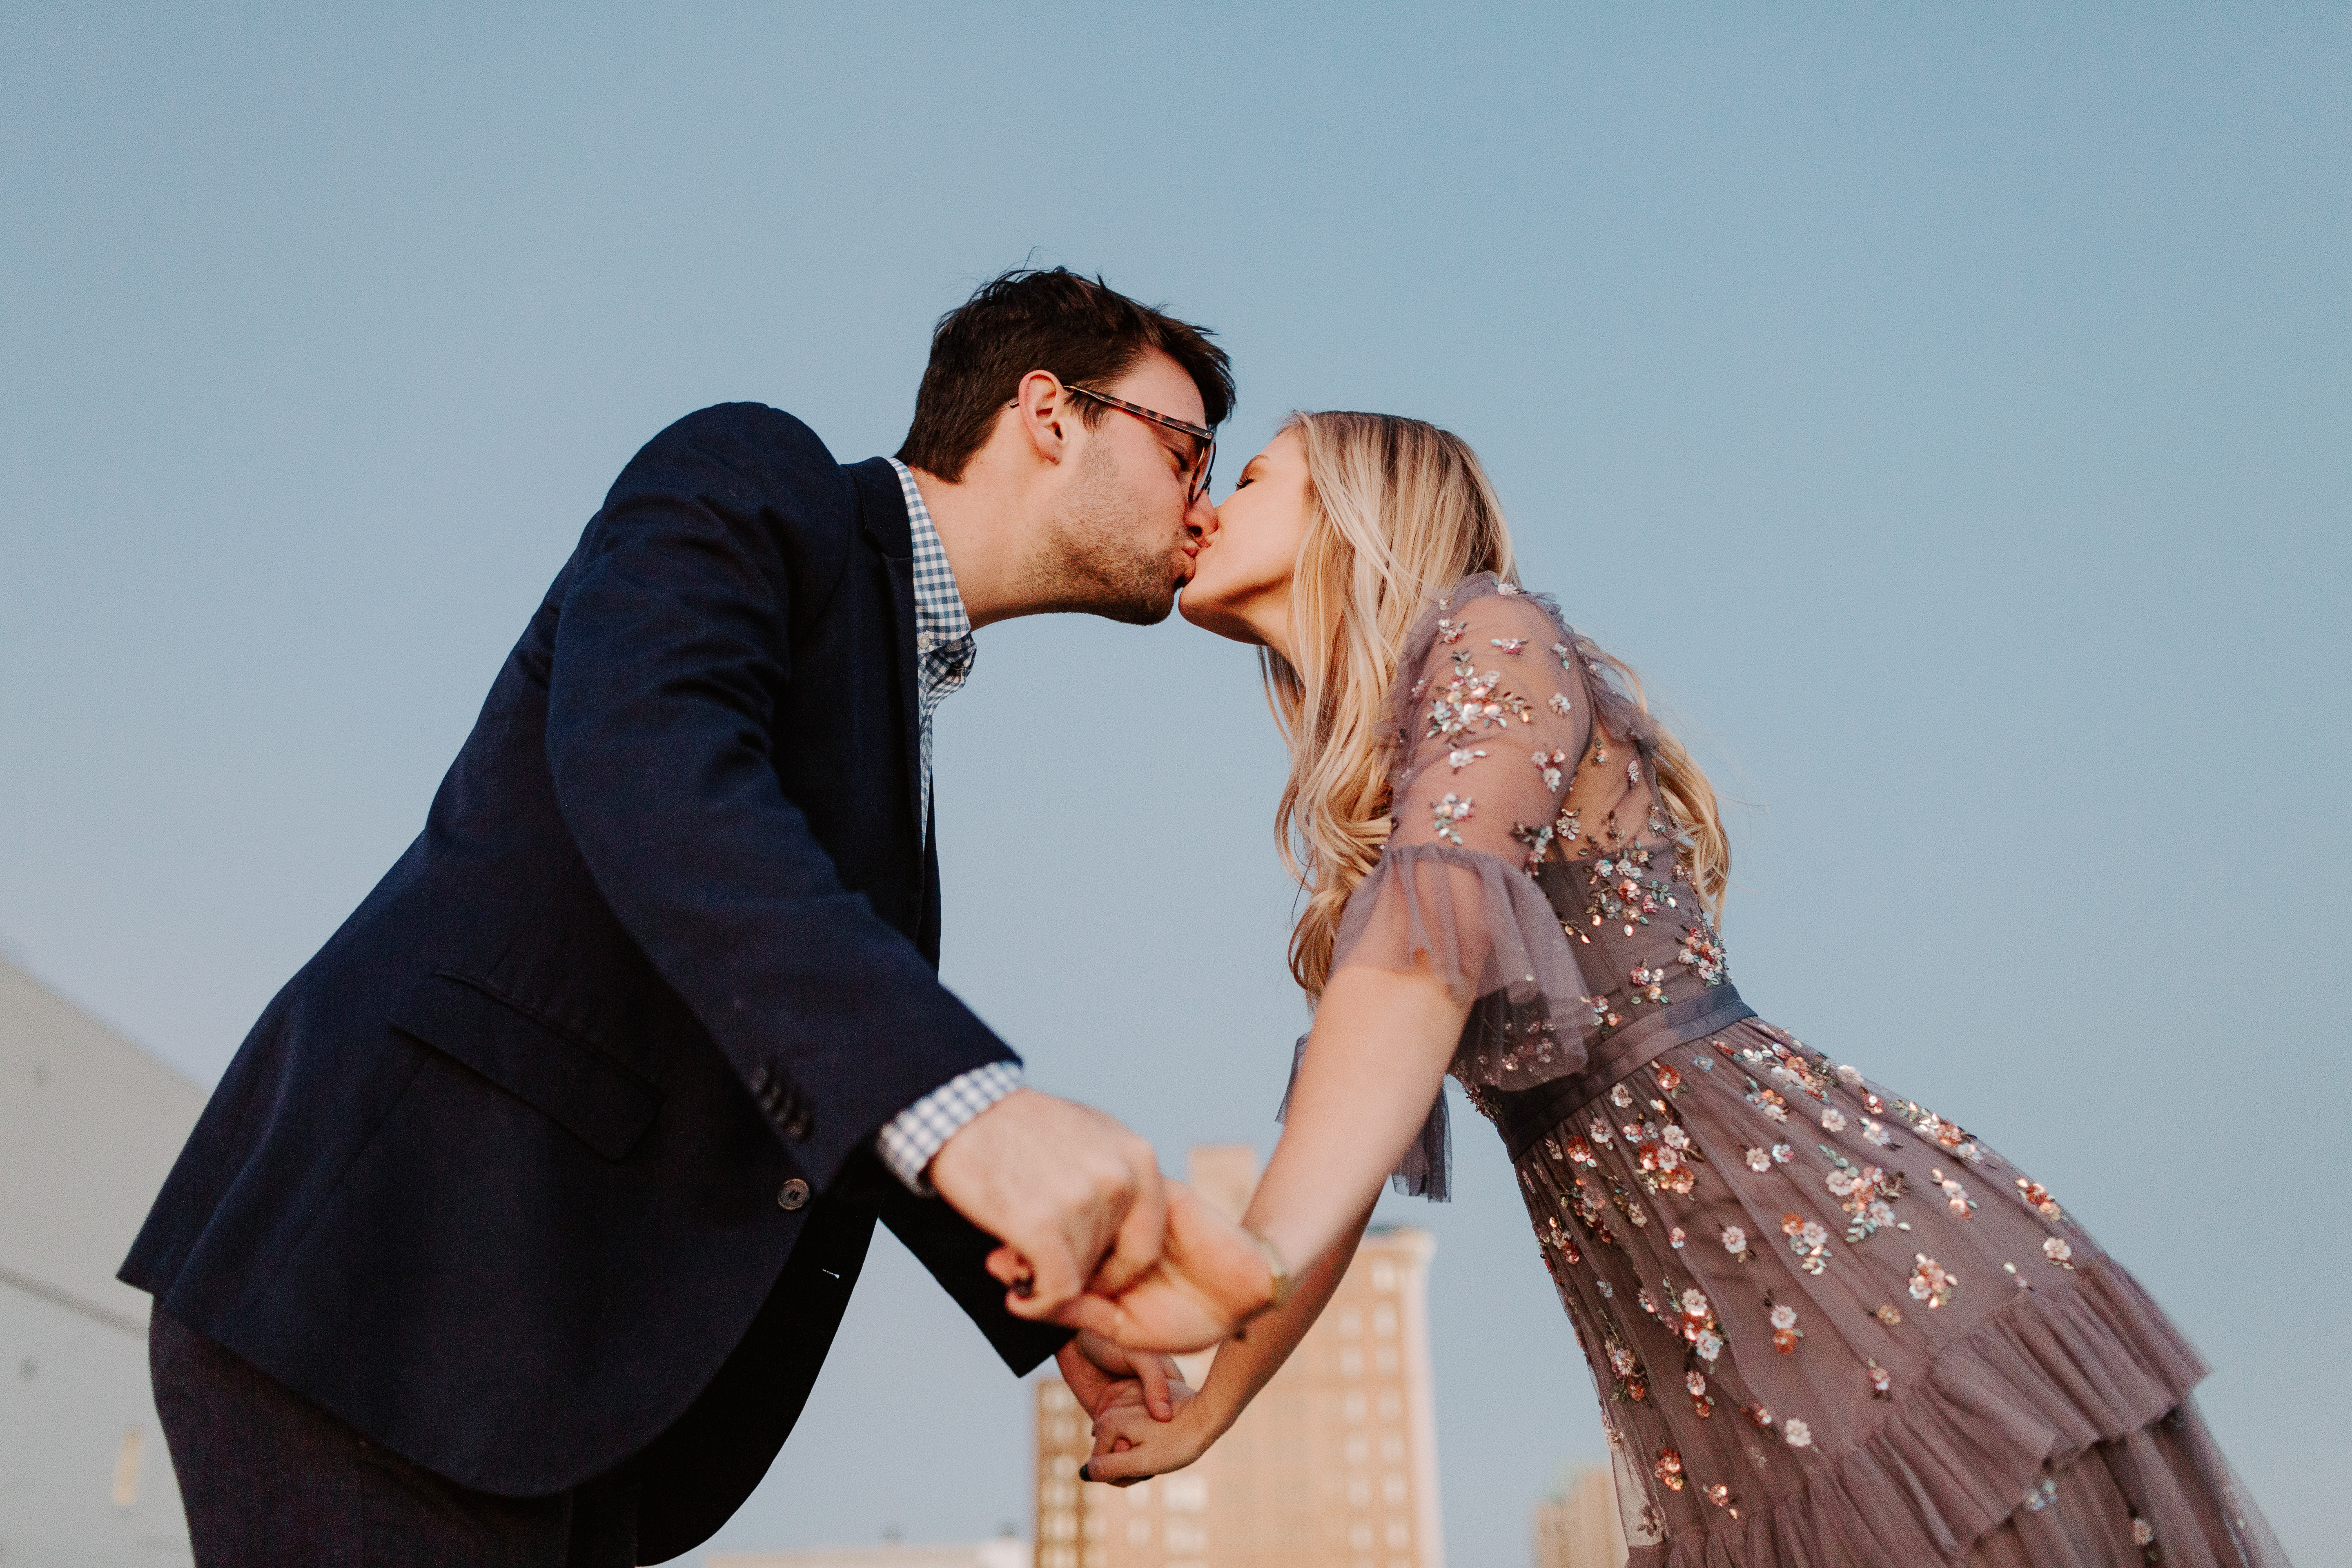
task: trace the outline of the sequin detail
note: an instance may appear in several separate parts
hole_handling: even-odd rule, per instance
[[[1927,1301],[1931,1310],[1938,1309],[1949,1303],[1957,1289],[1958,1279],[1935,1260],[1923,1253],[1916,1254],[1916,1267],[1909,1283],[1909,1292],[1913,1299]]]
[[[1454,674],[1446,687],[1433,699],[1426,738],[1454,741],[1482,730],[1501,730],[1515,717],[1527,723],[1533,722],[1533,708],[1524,698],[1502,689],[1500,671],[1478,672],[1468,650],[1457,650],[1453,654]]]

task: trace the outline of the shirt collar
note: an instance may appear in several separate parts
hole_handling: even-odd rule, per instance
[[[919,651],[927,652],[972,638],[972,628],[950,562],[911,470],[894,458],[887,459],[898,477],[908,518],[912,554],[912,576],[917,615],[916,641]]]

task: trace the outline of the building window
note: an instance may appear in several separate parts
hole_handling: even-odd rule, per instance
[[[1205,1510],[1208,1505],[1208,1489],[1206,1477],[1181,1472],[1160,1478],[1164,1506],[1170,1512],[1198,1512]]]

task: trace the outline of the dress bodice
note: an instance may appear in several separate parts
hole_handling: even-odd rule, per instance
[[[1618,681],[1622,667],[1567,625],[1549,600],[1483,573],[1459,583],[1429,607],[1404,642],[1391,700],[1391,833],[1379,864],[1350,898],[1335,946],[1334,971],[1354,963],[1408,972],[1424,963],[1472,1008],[1450,1069],[1490,1115],[1509,1097],[1589,1073],[1608,1042],[1724,1014],[1709,999],[1731,1003],[1722,945],[1685,861],[1689,839],[1659,781],[1659,734],[1637,695]],[[1408,1192],[1444,1192],[1443,1101],[1399,1175]]]

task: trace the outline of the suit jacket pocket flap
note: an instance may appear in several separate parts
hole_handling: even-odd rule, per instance
[[[394,1009],[390,1021],[394,1027],[458,1061],[551,1118],[609,1160],[620,1160],[636,1144],[657,1113],[663,1098],[656,1087],[584,1042],[533,1016],[480,985],[447,971],[439,971],[413,986]]]

